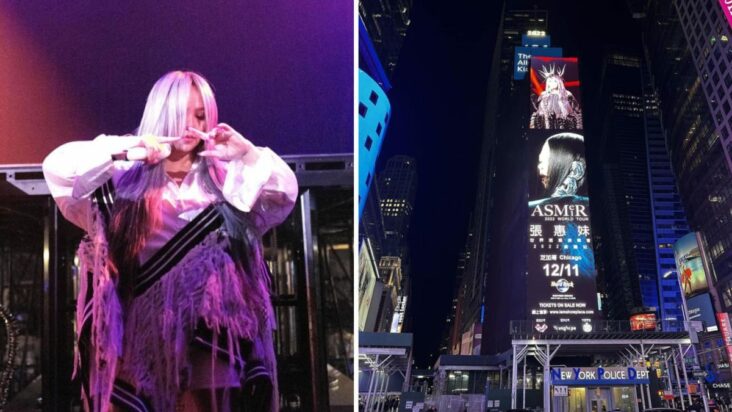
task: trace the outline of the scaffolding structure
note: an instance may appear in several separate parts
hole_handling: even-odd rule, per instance
[[[369,381],[367,391],[361,393],[361,403],[363,407],[362,411],[371,412],[384,412],[386,395],[390,394],[389,388],[392,377],[399,376],[403,381],[401,392],[407,392],[411,378],[412,350],[413,335],[409,333],[376,333],[360,332],[359,337],[359,373],[367,376]]]
[[[698,386],[707,412],[708,404],[703,381],[699,376],[689,376],[686,358],[694,349],[692,336],[685,332],[635,331],[618,326],[621,322],[605,321],[598,321],[589,332],[569,333],[551,333],[539,334],[530,330],[525,322],[512,322],[511,401],[511,408],[526,407],[526,384],[522,385],[522,393],[520,399],[518,392],[518,381],[525,382],[527,360],[529,356],[535,358],[543,371],[543,403],[545,412],[550,412],[552,403],[552,386],[551,371],[553,359],[558,357],[600,355],[613,360],[601,366],[621,366],[645,369],[649,361],[663,365],[665,390],[673,394],[672,406],[676,408],[675,399],[679,399],[679,406],[683,409],[692,405],[692,394]],[[652,408],[652,398],[649,384],[638,384],[642,409]],[[695,372],[699,369],[695,356],[691,356],[691,364]],[[523,373],[518,373],[521,364]]]

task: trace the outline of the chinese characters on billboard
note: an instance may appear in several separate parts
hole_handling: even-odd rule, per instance
[[[590,216],[586,177],[585,143],[582,128],[582,115],[580,106],[577,58],[532,57],[530,70],[533,112],[528,133],[527,152],[529,169],[528,225],[527,300],[534,329],[539,332],[562,332],[589,331],[596,311],[596,273],[591,241]]]

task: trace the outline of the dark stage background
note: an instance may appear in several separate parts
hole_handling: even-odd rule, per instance
[[[66,141],[90,139],[99,134],[123,134],[131,132],[139,123],[147,94],[155,81],[167,71],[183,68],[198,71],[210,80],[217,96],[221,121],[229,123],[256,144],[269,147],[281,154],[351,153],[353,148],[353,6],[351,2],[338,0],[293,2],[286,0],[205,2],[192,0],[132,1],[13,1],[0,2],[0,143],[0,164],[40,163],[51,150]]]

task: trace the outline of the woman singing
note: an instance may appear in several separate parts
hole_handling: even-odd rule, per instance
[[[267,230],[283,221],[292,209],[298,190],[293,172],[272,150],[255,146],[227,124],[219,123],[213,91],[205,79],[193,72],[174,71],[163,76],[151,89],[136,136],[100,136],[92,141],[68,142],[52,152],[44,161],[43,170],[51,192],[65,218],[87,231],[79,249],[81,287],[77,303],[78,348],[74,371],[82,383],[82,396],[87,410],[101,411],[116,410],[151,411],[243,409],[268,412],[278,410],[277,378],[272,339],[274,316],[270,301],[268,272],[263,259],[261,237]]]

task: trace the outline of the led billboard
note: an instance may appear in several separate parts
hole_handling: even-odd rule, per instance
[[[359,252],[359,295],[358,299],[359,305],[359,330],[363,331],[367,329],[367,322],[369,315],[373,308],[371,308],[378,276],[378,270],[375,264],[373,254],[370,244],[367,238],[361,245]],[[378,298],[376,302],[378,308]]]
[[[648,313],[641,313],[635,314],[630,316],[630,329],[633,331],[645,330],[656,331],[657,321],[656,315],[653,311]]]
[[[719,326],[720,331],[722,335],[727,354],[727,359],[732,359],[732,325],[730,321],[729,314],[725,312],[717,313],[716,315]]]
[[[532,101],[533,108],[526,152],[529,167],[528,204],[527,302],[534,329],[538,332],[590,332],[596,311],[596,272],[591,240],[589,201],[586,180],[585,141],[582,132],[582,114],[580,108],[577,58],[532,57],[531,61]]]
[[[692,232],[679,239],[674,245],[674,252],[676,264],[682,290],[686,297],[688,298],[708,291],[708,286],[696,233]]]
[[[547,47],[516,47],[514,55],[514,80],[524,80],[529,70],[529,66],[532,56],[546,56],[561,57],[563,53],[563,48]]]
[[[688,317],[689,321],[702,321],[702,326],[704,331],[711,332],[717,330],[717,325],[715,321],[715,313],[712,306],[711,298],[709,293],[704,293],[687,299]]]
[[[579,94],[579,82],[577,58],[563,58],[534,56],[531,60],[531,65],[529,73],[531,84],[531,96],[532,112],[529,125],[529,129],[564,130],[571,130],[575,131],[583,129],[581,105]]]

